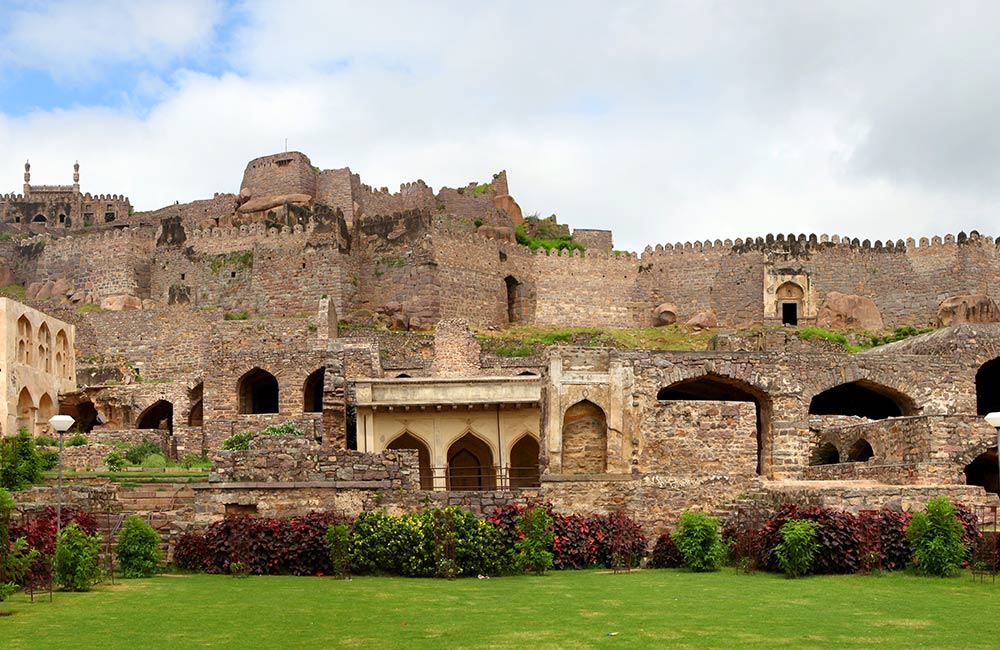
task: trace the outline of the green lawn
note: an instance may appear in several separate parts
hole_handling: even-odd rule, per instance
[[[791,580],[768,574],[738,575],[729,570],[712,574],[694,574],[677,570],[649,570],[619,575],[593,571],[553,573],[544,577],[513,577],[449,582],[430,579],[357,578],[349,582],[330,578],[258,577],[239,579],[226,576],[180,575],[102,586],[89,593],[57,593],[52,604],[44,597],[32,604],[21,593],[0,607],[14,615],[0,618],[0,639],[5,650],[45,648],[259,648],[754,648],[995,648],[1000,646],[1000,586],[975,582],[971,578],[935,579],[896,574],[879,577],[830,576]]]

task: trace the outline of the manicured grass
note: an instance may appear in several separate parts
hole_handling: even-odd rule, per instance
[[[617,575],[604,572],[555,572],[548,575],[453,581],[362,577],[347,581],[330,578],[288,577],[166,576],[99,587],[89,593],[57,593],[51,605],[44,596],[32,604],[21,593],[0,607],[14,615],[0,618],[0,637],[6,650],[47,647],[116,649],[144,647],[283,648],[870,648],[997,648],[1000,616],[1000,586],[975,582],[971,578],[935,579],[896,574],[877,577],[829,576],[790,580],[771,574],[740,575],[728,570],[706,575],[677,570],[649,570]]]

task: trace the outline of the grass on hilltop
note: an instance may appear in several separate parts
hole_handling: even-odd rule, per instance
[[[11,616],[0,619],[4,649],[95,647],[111,650],[141,647],[284,648],[579,648],[878,648],[882,650],[921,648],[996,648],[996,630],[991,621],[1000,620],[1000,586],[964,578],[934,579],[896,573],[879,577],[827,576],[790,580],[773,574],[693,573],[680,570],[648,570],[625,574],[591,571],[554,572],[542,577],[442,580],[363,577],[347,581],[330,578],[175,575],[98,587],[90,593],[56,593],[52,604],[43,596],[31,604],[23,593],[0,605]]]

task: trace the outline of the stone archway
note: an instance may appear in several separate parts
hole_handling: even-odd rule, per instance
[[[303,412],[310,413],[315,413],[322,412],[325,371],[325,367],[321,367],[311,373],[307,378],[303,387]]]
[[[433,473],[430,461],[430,453],[426,444],[421,440],[409,432],[404,432],[386,445],[384,449],[394,449],[417,450],[418,454],[419,470],[419,477],[420,489],[425,490],[433,490]]]
[[[843,415],[863,417],[869,419],[882,419],[916,414],[918,410],[914,400],[898,390],[867,380],[859,380],[838,385],[816,394],[810,402],[809,415]]]
[[[583,400],[569,407],[563,417],[561,463],[563,474],[604,474],[607,470],[607,420],[604,410],[589,400]]]
[[[167,430],[172,436],[173,428],[173,406],[171,402],[164,400],[159,400],[144,410],[137,419],[136,424],[136,428],[141,429],[160,429]]]
[[[32,397],[27,387],[22,387],[18,397],[16,409],[16,424],[19,430],[22,426],[30,433],[34,434],[35,430],[34,428],[36,408]]]
[[[776,291],[776,300],[781,318],[782,324],[793,325],[797,325],[799,319],[803,316],[802,309],[804,297],[804,290],[795,282],[787,281],[780,285]]]
[[[279,412],[279,385],[274,375],[260,368],[254,368],[242,376],[238,381],[237,388],[240,414],[266,414]]]
[[[537,439],[529,434],[524,434],[511,448],[509,459],[510,464],[509,473],[510,488],[536,487],[540,485],[540,472],[539,463],[540,447]]]
[[[860,438],[853,444],[848,452],[848,462],[866,462],[872,458],[875,454],[871,445],[866,439]]]
[[[967,485],[975,485],[983,487],[986,491],[996,494],[1000,494],[1000,468],[998,468],[998,452],[996,446],[975,457],[964,469]]]
[[[496,488],[496,472],[494,467],[493,454],[490,445],[470,431],[466,433],[452,444],[448,450],[447,482],[449,490],[492,490]]]

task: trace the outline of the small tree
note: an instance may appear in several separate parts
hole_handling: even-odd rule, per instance
[[[117,536],[117,546],[116,553],[125,578],[135,578],[150,577],[155,574],[162,556],[159,546],[160,542],[159,534],[139,516],[133,515],[127,518]]]
[[[719,532],[719,524],[717,519],[709,516],[702,512],[686,511],[682,513],[679,527],[672,535],[674,542],[684,558],[684,564],[695,572],[713,571],[718,569],[724,557],[725,553]]]
[[[107,454],[102,459],[110,472],[120,472],[124,467],[126,463],[126,458],[116,449],[114,449]]]
[[[15,436],[5,438],[0,436],[0,487],[16,491],[40,480],[41,476],[43,461],[36,449],[34,440],[26,427],[21,426]]]
[[[101,537],[99,533],[88,535],[79,528],[75,522],[70,522],[67,526],[63,527],[57,536],[55,558],[56,580],[61,587],[73,591],[86,591],[100,579],[99,559],[101,543]]]
[[[906,534],[913,553],[913,562],[919,572],[928,575],[943,577],[954,574],[963,563],[967,550],[962,540],[963,526],[957,516],[955,506],[944,496],[932,498],[928,501],[925,512],[917,512],[912,515]]]
[[[345,522],[331,524],[328,528],[325,537],[329,550],[331,561],[335,572],[338,577],[344,578],[348,577],[350,569],[350,539],[351,533],[349,525]]]
[[[27,541],[23,536],[11,542],[9,538],[9,530],[10,516],[15,504],[7,489],[0,488],[0,601],[3,601],[16,591],[18,585],[39,554],[37,550],[29,547]]]
[[[814,558],[819,547],[815,537],[819,526],[818,522],[800,519],[790,519],[783,524],[780,530],[782,541],[775,547],[775,551],[779,565],[788,577],[795,577],[807,574],[812,568]]]
[[[552,526],[553,520],[542,506],[538,506],[524,512],[517,520],[516,525],[520,533],[520,537],[515,544],[516,557],[519,568],[541,575],[553,565],[553,557],[552,548],[554,537]]]

